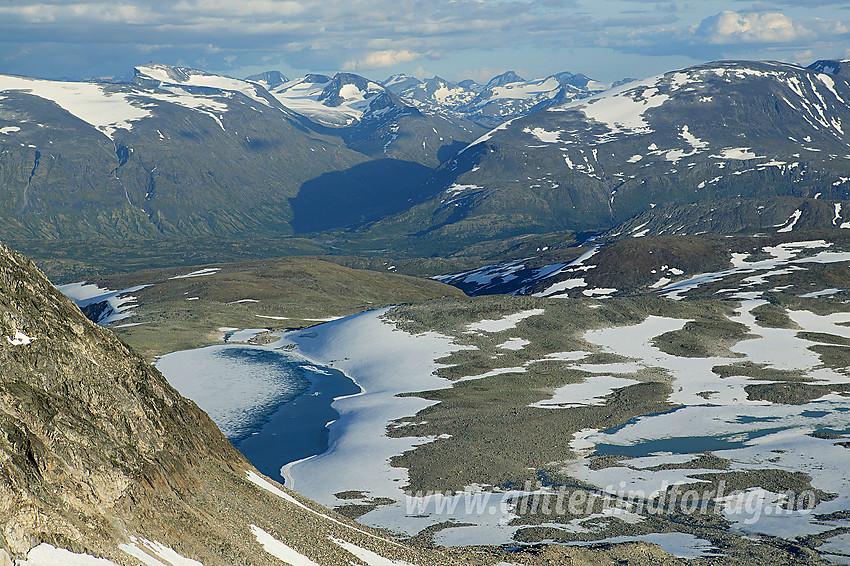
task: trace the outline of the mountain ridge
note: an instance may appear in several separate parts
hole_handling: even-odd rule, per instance
[[[462,150],[433,174],[428,191],[437,195],[401,214],[383,219],[363,231],[370,234],[403,233],[463,245],[457,235],[484,230],[495,237],[565,230],[614,233],[618,225],[640,214],[663,214],[667,208],[715,200],[773,198],[784,196],[841,201],[850,197],[850,141],[843,125],[850,123],[850,110],[843,101],[850,99],[850,82],[798,66],[779,63],[726,61],[701,65],[622,85],[599,95],[548,108],[501,124]],[[682,231],[670,222],[666,233]],[[742,225],[738,229],[760,229],[758,225]],[[683,233],[688,233],[688,220],[682,219]]]
[[[480,85],[470,80],[454,83],[438,76],[422,81],[413,77],[394,75],[385,81],[385,86],[405,100],[426,112],[444,112],[470,120],[483,127],[492,128],[507,120],[530,113],[548,106],[586,97],[603,90],[608,86],[592,80],[583,75],[564,71],[540,79],[526,80],[511,70],[492,78],[486,85]]]
[[[404,105],[383,114],[383,121],[363,123],[344,132],[321,127],[283,105],[259,84],[188,69],[155,64],[137,67],[134,84],[66,83],[0,75],[0,153],[0,181],[6,190],[0,197],[8,213],[0,233],[3,237],[120,239],[210,235],[227,236],[291,236],[298,228],[337,209],[344,218],[335,227],[395,211],[415,195],[416,186],[457,144],[463,145],[479,134],[441,119],[424,117]],[[312,203],[329,188],[354,184],[369,189],[340,205],[336,201]],[[424,130],[430,138],[426,148],[417,139]]]
[[[328,111],[357,112],[351,125],[324,126],[288,107],[260,84],[199,71],[154,64],[137,68],[137,84],[56,83],[9,77],[1,78],[0,146],[6,157],[0,163],[7,237],[42,239],[74,238],[271,237],[328,232],[356,249],[382,249],[388,240],[403,241],[423,253],[452,254],[470,246],[550,233],[617,234],[616,226],[649,214],[651,234],[677,233],[699,224],[715,231],[729,222],[705,223],[707,209],[698,203],[784,197],[829,200],[836,206],[848,198],[847,103],[850,93],[840,60],[815,62],[808,68],[777,62],[720,61],[674,71],[600,92],[586,76],[563,72],[537,81],[513,82],[518,76],[508,74],[495,81],[504,86],[454,85],[436,78],[412,87],[448,101],[454,91],[465,94],[459,105],[491,91],[484,103],[526,100],[512,111],[519,114],[488,132],[443,108],[433,111],[357,74],[296,78],[273,89],[279,97],[309,80],[310,104]],[[735,230],[761,230],[763,222],[736,223]]]

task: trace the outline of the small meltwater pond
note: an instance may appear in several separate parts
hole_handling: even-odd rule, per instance
[[[286,464],[325,452],[328,447],[328,424],[339,416],[331,405],[336,398],[357,394],[361,390],[352,380],[336,369],[317,366],[294,354],[261,346],[225,344],[171,353],[161,357],[154,365],[182,395],[192,400],[209,415],[235,447],[262,473],[281,482],[280,468]]]

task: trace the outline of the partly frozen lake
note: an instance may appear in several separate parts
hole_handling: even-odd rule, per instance
[[[229,440],[264,474],[281,482],[280,470],[283,465],[324,452],[328,449],[328,432],[326,425],[337,418],[339,414],[330,406],[335,398],[359,393],[359,387],[341,372],[332,368],[316,366],[297,355],[261,346],[225,344],[171,353],[161,357],[155,365],[182,395],[194,401],[207,412]]]

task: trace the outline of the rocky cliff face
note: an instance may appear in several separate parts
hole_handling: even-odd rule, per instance
[[[159,374],[111,334],[89,323],[82,314],[37,271],[32,262],[0,246],[0,462],[0,517],[5,524],[0,541],[13,555],[20,555],[42,542],[77,550],[96,548],[130,528],[133,521],[154,513],[160,502],[169,502],[177,508],[199,485],[201,464],[213,466],[223,472],[249,467],[240,454],[227,443],[210,419],[193,404],[180,397]]]
[[[105,558],[117,564],[206,564],[279,564],[276,554],[295,557],[304,564],[352,564],[361,551],[422,564],[448,563],[441,556],[416,553],[367,531],[264,480],[228,442],[205,413],[170,387],[163,377],[111,333],[92,324],[28,260],[0,244],[0,564],[27,557],[33,564],[67,563],[69,557],[32,562],[34,555],[67,551]]]

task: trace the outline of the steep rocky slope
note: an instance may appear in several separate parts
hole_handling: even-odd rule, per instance
[[[299,564],[371,564],[383,556],[408,563],[443,564],[448,562],[438,554],[414,552],[323,511],[261,478],[236,450],[231,447],[206,414],[177,394],[164,378],[110,333],[92,324],[23,257],[2,246],[0,256],[0,456],[0,561],[28,556],[31,564],[69,563],[75,558],[64,551],[106,558],[117,564],[281,564],[274,554]]]

